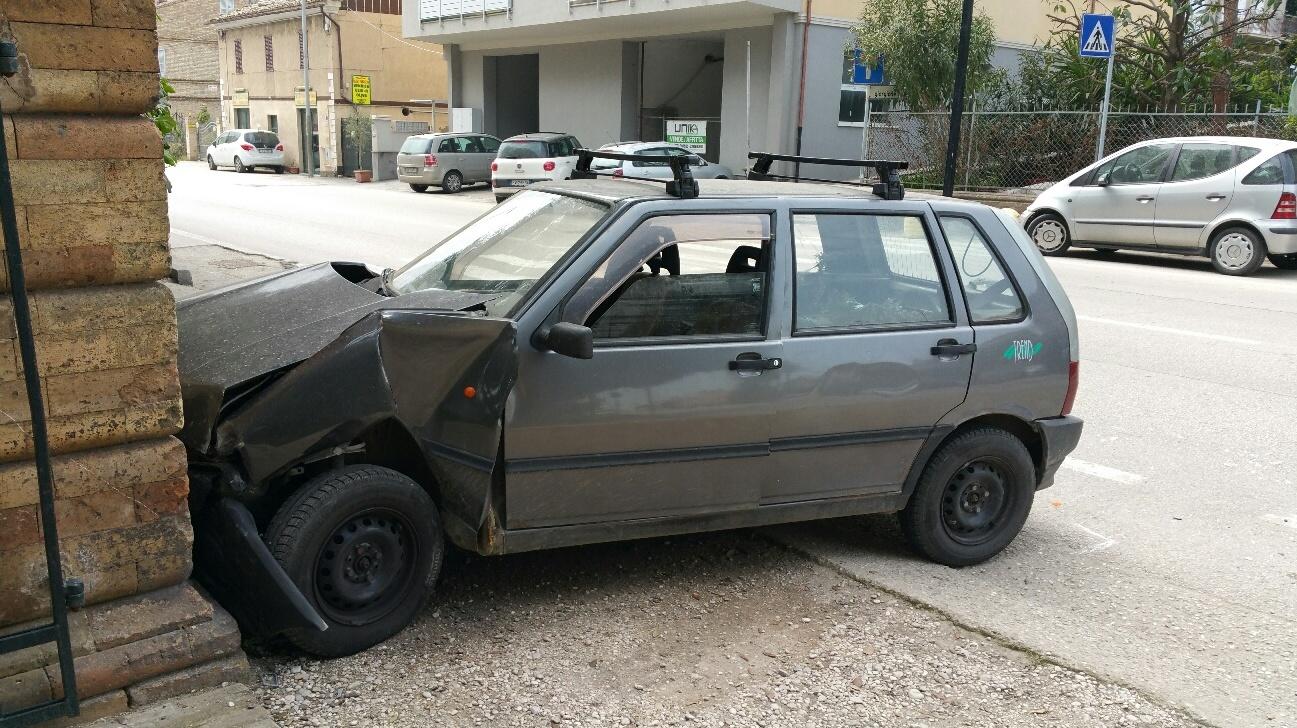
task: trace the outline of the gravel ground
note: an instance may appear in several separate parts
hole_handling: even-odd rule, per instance
[[[285,728],[300,726],[668,726],[1069,726],[1193,726],[1197,724],[1128,690],[1011,650],[936,615],[816,565],[749,530],[488,558],[451,553],[434,602],[411,627],[381,646],[349,658],[320,663],[274,647],[255,659],[263,702]]]

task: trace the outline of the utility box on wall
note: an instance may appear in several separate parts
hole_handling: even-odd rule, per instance
[[[374,181],[397,178],[396,157],[403,143],[409,136],[430,133],[430,123],[423,121],[395,120],[381,116],[374,116],[372,120],[372,169]]]
[[[450,131],[457,133],[483,133],[483,117],[481,108],[463,107],[451,109],[451,122]]]

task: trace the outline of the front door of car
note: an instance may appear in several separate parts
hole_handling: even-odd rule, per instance
[[[519,374],[505,422],[507,528],[514,529],[705,514],[755,508],[768,475],[770,423],[782,373],[782,355],[778,336],[770,337],[768,325],[775,289],[771,272],[771,213],[651,214],[638,221],[611,251],[592,249],[581,262],[589,272],[559,307],[561,320],[590,326],[596,342],[592,359],[570,358],[523,343],[519,354]]]
[[[229,142],[232,137],[232,132],[227,131],[218,136],[213,143],[213,161],[219,165],[227,165],[232,164],[232,154],[229,153],[230,147]]]
[[[1204,230],[1228,208],[1234,193],[1235,175],[1230,171],[1245,158],[1238,155],[1244,148],[1222,143],[1184,143],[1181,147],[1166,182],[1159,192],[1156,211],[1155,236],[1157,246],[1185,250],[1199,247]],[[1249,156],[1254,155],[1257,150],[1248,148]]]
[[[1074,241],[1118,244],[1133,246],[1154,246],[1153,226],[1157,199],[1167,167],[1177,145],[1172,143],[1144,145],[1104,162],[1089,178],[1088,184],[1069,190]]]
[[[794,272],[792,319],[784,345],[783,390],[772,429],[772,476],[762,494],[762,504],[899,492],[920,447],[940,419],[965,400],[973,358],[974,333],[951,291],[952,272],[937,249],[932,216],[925,204],[888,202],[885,209],[853,202],[838,209],[792,211],[791,255],[781,255],[781,264]]]

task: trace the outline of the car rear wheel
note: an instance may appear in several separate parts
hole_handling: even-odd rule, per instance
[[[508,197],[506,195],[495,194],[495,200],[497,204],[501,203]]]
[[[412,190],[417,193],[424,193],[428,189],[429,185],[425,184],[413,184],[413,183],[409,185]]]
[[[1031,219],[1029,223],[1027,232],[1043,255],[1057,255],[1066,252],[1070,246],[1070,237],[1066,223],[1061,216],[1051,212],[1042,213]]]
[[[1269,261],[1277,268],[1285,270],[1297,270],[1297,254],[1287,254],[1283,255],[1275,254],[1269,254]]]
[[[249,168],[244,165],[239,157],[236,156],[234,160],[234,165],[236,173],[244,173],[249,171]]]
[[[217,166],[214,161],[213,157],[210,155],[208,155],[206,160],[210,170],[216,170]]]
[[[463,177],[456,171],[449,171],[443,177],[441,185],[444,192],[453,194],[461,191],[463,187]]]
[[[283,174],[285,171],[285,167],[282,165],[278,165],[273,167],[275,174]]]
[[[287,639],[306,652],[325,657],[347,656],[379,643],[403,629],[430,598],[445,555],[444,537],[436,506],[423,488],[406,476],[384,467],[359,465],[328,472],[305,483],[278,509],[264,535],[273,555],[328,624],[327,631],[303,630],[288,632]]]
[[[927,464],[907,505],[900,515],[902,530],[912,547],[930,560],[950,566],[965,566],[980,563],[998,554],[1017,536],[1030,512],[1036,484],[1034,463],[1024,444],[1012,434],[996,428],[978,428],[959,435],[942,446]]]
[[[1217,272],[1227,275],[1244,276],[1253,274],[1260,268],[1266,258],[1265,244],[1255,232],[1245,227],[1230,227],[1222,230],[1215,235],[1209,248],[1209,255],[1213,266]]]

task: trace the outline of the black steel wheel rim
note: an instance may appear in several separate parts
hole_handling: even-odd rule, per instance
[[[948,481],[941,500],[941,516],[943,528],[948,536],[960,544],[972,546],[982,544],[995,537],[1012,511],[1013,501],[1012,476],[1006,465],[997,459],[984,457],[971,460],[958,470]]]
[[[350,515],[339,524],[320,548],[315,565],[315,594],[322,611],[333,621],[354,626],[370,624],[385,616],[401,603],[411,587],[418,550],[415,530],[403,514],[387,508],[373,508]]]

